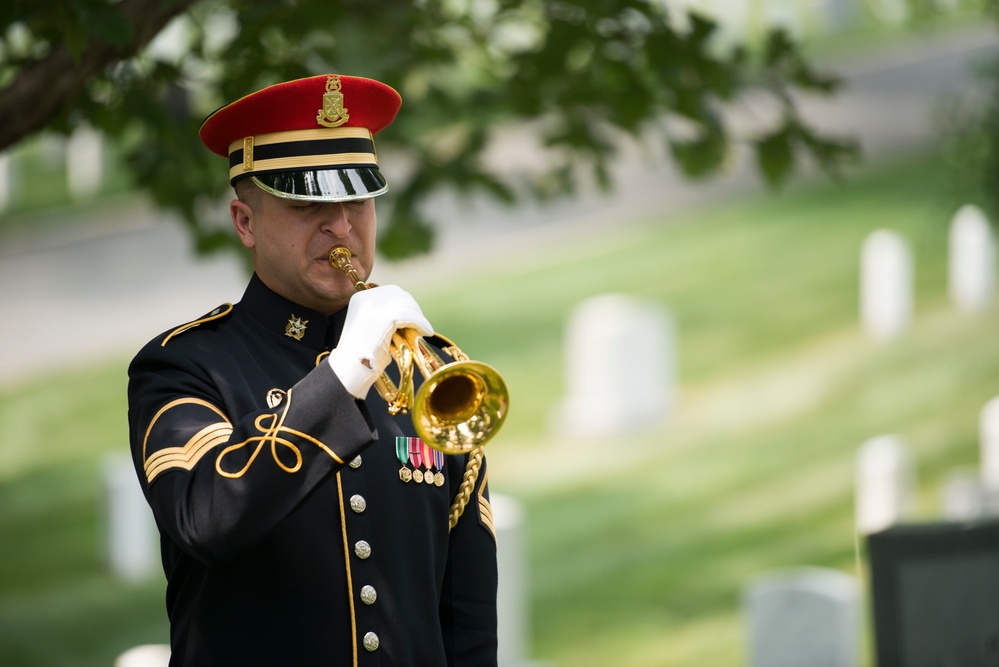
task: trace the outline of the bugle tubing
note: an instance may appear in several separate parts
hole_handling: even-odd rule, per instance
[[[483,445],[497,433],[506,417],[509,401],[506,383],[496,370],[484,363],[471,360],[450,340],[439,334],[434,335],[445,343],[442,349],[454,360],[447,363],[418,332],[411,328],[401,328],[394,333],[390,345],[390,353],[398,368],[400,380],[397,386],[384,371],[373,385],[385,401],[391,414],[411,412],[415,431],[430,447],[448,454],[463,454]],[[338,244],[331,251],[329,257],[331,265],[343,271],[359,292],[376,286],[362,280],[352,265],[350,250]],[[424,380],[414,397],[414,367],[418,368]]]

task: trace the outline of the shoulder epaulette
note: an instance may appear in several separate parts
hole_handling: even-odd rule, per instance
[[[170,332],[162,341],[161,346],[165,346],[172,338],[186,331],[204,323],[220,319],[229,315],[233,310],[233,305],[230,303],[224,303],[203,316],[197,319],[182,325]]]

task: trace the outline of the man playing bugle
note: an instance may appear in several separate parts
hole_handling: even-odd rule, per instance
[[[237,236],[252,255],[254,272],[241,299],[155,337],[129,365],[129,428],[134,464],[160,531],[173,666],[487,666],[496,664],[496,549],[484,460],[432,450],[415,432],[409,416],[391,416],[372,385],[389,368],[391,336],[400,329],[413,329],[444,354],[443,346],[412,296],[394,285],[358,291],[344,272],[330,265],[331,248],[345,245],[360,278],[368,279],[375,255],[375,198],[387,189],[374,149],[373,136],[393,121],[402,101],[394,89],[371,79],[330,74],[282,83],[257,91],[215,111],[202,125],[200,135],[207,148],[229,160],[230,181],[237,193],[229,208]]]

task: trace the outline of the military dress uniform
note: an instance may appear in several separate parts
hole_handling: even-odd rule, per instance
[[[337,343],[346,310],[327,318],[281,298],[254,276],[239,304],[222,306],[199,320],[153,339],[129,365],[129,418],[133,458],[160,531],[175,665],[411,665],[493,665],[496,659],[496,554],[484,463],[465,511],[449,532],[449,510],[462,482],[467,457],[421,452],[417,466],[410,456],[410,445],[420,446],[408,417],[391,417],[374,389],[366,402],[352,398],[322,358]],[[403,481],[400,469],[421,473],[422,481]]]
[[[327,317],[288,300],[253,275],[241,300],[156,337],[136,355],[129,367],[129,428],[133,462],[160,531],[173,666],[488,666],[496,664],[496,548],[484,461],[479,453],[443,456],[420,441],[408,416],[392,417],[375,389],[363,401],[354,398],[325,358],[340,340],[347,309]],[[278,84],[253,93],[211,114],[202,125],[200,135],[207,148],[229,159],[230,183],[246,178],[276,197],[317,201],[346,201],[377,196],[388,188],[377,164],[372,136],[394,119],[402,98],[388,86],[367,78],[327,75]],[[429,336],[428,343],[440,349],[442,342]]]

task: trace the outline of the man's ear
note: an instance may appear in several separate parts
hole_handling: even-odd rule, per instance
[[[253,210],[244,202],[238,199],[233,199],[230,203],[230,212],[235,230],[245,248],[252,249],[255,247],[255,239],[252,225],[254,214]]]

